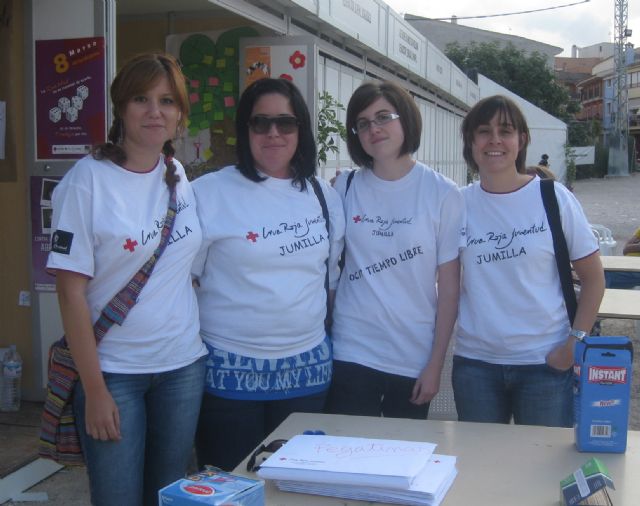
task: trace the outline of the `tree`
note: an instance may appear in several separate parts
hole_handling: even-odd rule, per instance
[[[547,65],[546,57],[538,52],[527,54],[522,50],[517,49],[512,43],[502,45],[496,41],[477,44],[473,42],[466,46],[462,46],[457,42],[448,44],[445,51],[446,55],[462,70],[470,76],[474,71],[480,73],[554,116],[566,121],[570,119],[575,110],[576,105],[570,101],[569,93],[566,88],[556,82],[553,72]]]
[[[318,94],[320,108],[318,112],[318,120],[317,131],[318,163],[324,166],[327,161],[328,152],[338,153],[339,149],[336,140],[336,136],[346,142],[346,129],[338,117],[338,110],[344,110],[343,104],[336,100],[328,91]]]

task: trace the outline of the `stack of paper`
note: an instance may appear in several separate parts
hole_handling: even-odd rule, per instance
[[[427,505],[438,506],[457,475],[456,457],[432,454],[436,444],[421,442],[328,436],[300,435],[294,437],[262,464],[258,472],[260,478],[273,479],[281,490],[361,500],[412,505]]]

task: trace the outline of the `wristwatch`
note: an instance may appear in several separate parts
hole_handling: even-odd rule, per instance
[[[569,334],[570,336],[575,338],[576,340],[581,341],[586,337],[588,336],[588,333],[584,331],[573,328],[572,328]]]

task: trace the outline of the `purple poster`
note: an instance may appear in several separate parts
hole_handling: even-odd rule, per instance
[[[51,199],[54,188],[62,178],[54,176],[32,176],[30,192],[31,198],[32,251],[32,266],[34,290],[51,292],[55,291],[55,277],[46,272],[46,263],[50,247],[52,211]]]
[[[36,56],[36,116],[37,148],[36,159],[79,159],[88,153],[92,145],[104,142],[106,137],[105,130],[106,107],[105,100],[105,46],[103,37],[51,40],[39,40],[35,42]]]

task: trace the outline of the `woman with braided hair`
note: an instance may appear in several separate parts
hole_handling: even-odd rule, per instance
[[[74,394],[74,410],[89,475],[92,505],[157,505],[157,490],[184,475],[190,458],[204,382],[204,346],[199,335],[197,302],[191,284],[190,267],[202,241],[194,196],[181,164],[173,158],[172,140],[184,126],[189,112],[185,81],[174,58],[163,54],[142,54],[125,63],[113,82],[110,90],[114,117],[107,143],[95,147],[92,154],[78,161],[56,188],[53,195],[53,239],[47,267],[57,275],[57,290],[66,338],[80,376]],[[175,188],[175,218],[165,249],[123,323],[111,327],[97,345],[93,327],[106,304],[127,285],[159,247],[165,221],[171,221],[167,206]]]

